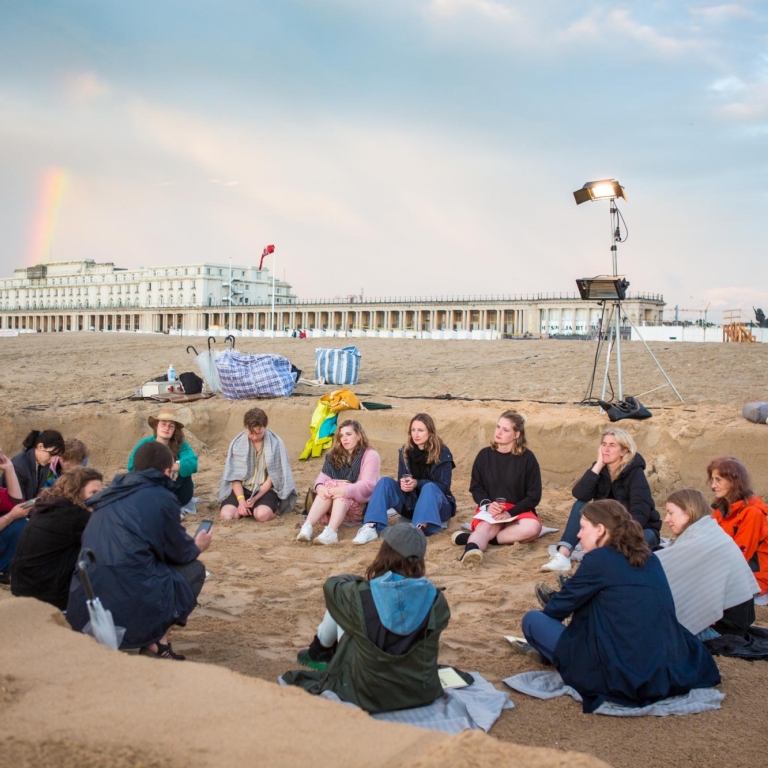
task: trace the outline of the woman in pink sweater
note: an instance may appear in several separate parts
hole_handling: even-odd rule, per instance
[[[346,420],[338,426],[332,447],[326,456],[324,465],[314,484],[316,497],[296,540],[326,545],[338,542],[338,529],[343,522],[357,523],[362,521],[365,509],[379,478],[380,460],[379,454],[369,446],[367,437],[361,425],[356,420]],[[313,526],[319,522],[327,522],[325,529],[313,540]]]

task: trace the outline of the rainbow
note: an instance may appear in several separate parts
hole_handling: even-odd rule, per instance
[[[51,260],[52,246],[60,207],[66,183],[66,172],[60,168],[49,168],[43,173],[27,258],[27,265],[31,266]]]

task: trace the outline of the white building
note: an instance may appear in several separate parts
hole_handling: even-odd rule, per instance
[[[272,301],[272,279],[267,269],[259,270],[254,267],[232,266],[231,289],[229,264],[207,263],[133,269],[118,268],[112,263],[97,263],[92,260],[66,262],[52,262],[15,270],[12,278],[0,279],[0,310],[75,310],[98,309],[225,306],[236,306],[266,304]],[[275,304],[285,304],[295,302],[289,283],[275,280]]]

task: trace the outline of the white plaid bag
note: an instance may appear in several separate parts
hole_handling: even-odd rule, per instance
[[[268,354],[249,355],[233,350],[228,350],[215,357],[215,365],[218,372],[221,390],[224,397],[231,400],[268,397],[287,397],[291,395],[296,383],[289,360],[283,356]]]
[[[342,385],[354,385],[358,383],[361,356],[356,346],[350,346],[340,349],[316,348],[316,355],[315,378],[318,379],[322,377],[328,383]]]

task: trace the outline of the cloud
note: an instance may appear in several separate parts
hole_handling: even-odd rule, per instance
[[[749,18],[753,16],[752,10],[738,4],[720,4],[722,5],[690,8],[691,13],[708,21],[719,22],[727,19],[744,18]]]
[[[78,72],[66,76],[64,84],[65,93],[70,100],[80,104],[85,104],[97,101],[108,96],[112,90],[109,84],[92,72]]]
[[[718,93],[731,93],[741,91],[746,87],[745,83],[737,77],[733,76],[719,79],[715,81],[710,85],[710,89]]]
[[[479,16],[495,22],[513,22],[519,19],[519,14],[514,8],[497,0],[430,0],[426,10],[428,14],[440,18],[454,18],[460,15],[471,14]]]

